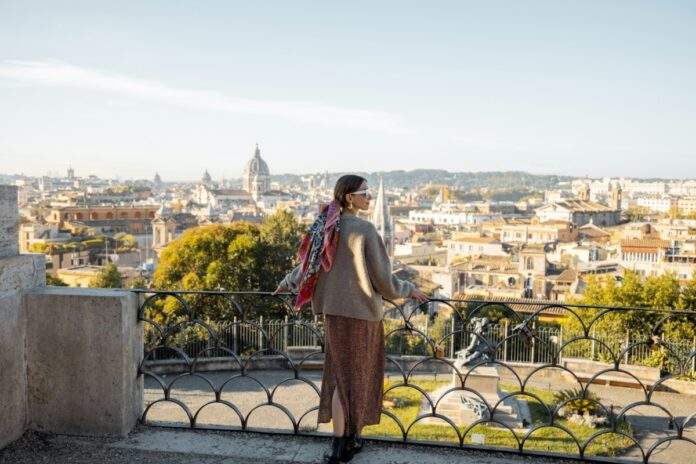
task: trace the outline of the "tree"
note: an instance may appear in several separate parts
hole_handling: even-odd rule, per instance
[[[29,245],[28,251],[34,253],[52,254],[53,248],[53,244],[48,243],[36,242]]]
[[[684,309],[696,311],[696,273],[694,273],[691,279],[684,287],[681,293],[681,301],[680,306]]]
[[[587,323],[603,310],[598,306],[663,309],[681,309],[696,310],[696,276],[683,289],[678,279],[672,273],[648,277],[643,280],[640,275],[627,270],[621,284],[612,279],[602,280],[592,275],[588,280],[586,291],[578,303],[590,306],[590,308],[579,308],[577,312],[581,319]],[[606,312],[593,326],[597,332],[624,333],[629,330],[632,334],[645,336],[651,332],[664,314],[638,309],[623,309]],[[696,318],[688,316],[674,316],[665,321],[657,330],[669,338],[690,338],[696,335],[695,325]],[[563,324],[572,332],[577,332],[582,328],[576,317],[568,316]]]
[[[64,287],[69,285],[68,284],[58,277],[51,275],[53,274],[46,273],[46,284],[50,286],[60,286]]]
[[[275,275],[283,276],[293,268],[296,264],[296,256],[298,247],[305,232],[306,227],[299,223],[293,214],[285,210],[281,210],[267,217],[261,229],[261,240],[268,245],[266,261],[268,267],[267,270]]]
[[[295,255],[304,229],[291,213],[280,211],[266,219],[262,225],[238,222],[230,225],[215,224],[189,229],[163,251],[159,265],[153,276],[153,286],[157,289],[186,290],[222,290],[242,292],[253,291],[272,291],[295,264]],[[197,317],[206,317],[214,320],[229,319],[237,315],[235,307],[228,298],[196,295],[188,295],[184,298]],[[286,308],[269,299],[264,299],[257,296],[237,296],[234,300],[242,306],[249,316],[257,312],[280,315],[285,313]],[[183,317],[185,310],[178,301],[170,299],[160,307],[161,312],[154,316],[166,319]]]
[[[137,249],[137,242],[134,236],[130,234],[127,234],[122,232],[114,235],[114,239],[116,243],[116,246],[119,251],[128,251]]]
[[[148,282],[141,274],[130,279],[126,282],[124,286],[125,288],[144,289],[148,289]]]
[[[675,205],[675,206],[670,207],[667,213],[668,217],[671,219],[678,219],[682,218],[683,214],[683,213],[682,209]]]
[[[91,280],[88,287],[97,288],[122,288],[122,277],[114,263],[108,263],[107,265],[101,268],[98,272]]]
[[[629,208],[625,211],[630,222],[642,222],[645,218],[650,212],[650,210],[643,206],[636,205]]]

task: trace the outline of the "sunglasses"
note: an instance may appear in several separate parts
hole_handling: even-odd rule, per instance
[[[350,193],[350,194],[355,195],[363,195],[367,196],[372,197],[371,193],[369,188],[360,190]]]

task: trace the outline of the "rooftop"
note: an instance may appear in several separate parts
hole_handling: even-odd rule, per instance
[[[497,239],[489,237],[461,237],[451,240],[456,242],[477,243],[489,244],[492,243],[501,243]]]
[[[655,239],[624,239],[619,242],[622,248],[628,247],[637,248],[669,248],[669,242],[665,240]]]

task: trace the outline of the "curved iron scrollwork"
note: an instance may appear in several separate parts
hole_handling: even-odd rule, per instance
[[[405,389],[421,398],[418,413],[406,424],[395,406],[383,408],[383,423],[392,423],[400,441],[421,442],[418,430],[434,426],[450,430],[448,446],[470,447],[488,433],[508,435],[507,445],[485,444],[488,449],[602,461],[602,447],[595,446],[611,436],[623,440],[620,459],[649,463],[656,452],[674,441],[696,446],[696,399],[678,406],[665,393],[680,388],[696,392],[696,348],[674,345],[661,337],[661,329],[675,319],[696,326],[696,312],[505,301],[437,300],[417,305],[410,301],[401,304],[385,299],[385,309],[389,317],[385,332],[387,376],[384,393],[385,405]],[[142,423],[152,423],[151,412],[165,403],[182,411],[185,422],[160,424],[204,428],[201,418],[210,407],[226,407],[235,424],[227,427],[247,431],[255,429],[250,424],[262,408],[272,408],[287,419],[286,431],[295,434],[315,434],[319,394],[317,370],[322,366],[324,343],[321,321],[304,309],[295,314],[289,296],[257,292],[199,292],[142,290],[139,318],[145,325],[145,354],[138,370],[161,395],[147,398]],[[618,314],[638,311],[655,321],[649,332],[633,336],[613,332],[606,322]],[[637,407],[659,410],[665,426],[660,436],[626,423]],[[195,380],[210,399],[191,405],[172,394],[182,382]],[[281,391],[289,383],[301,383],[309,393],[291,405],[283,402]],[[242,393],[228,394],[228,386],[241,381],[254,385],[256,401],[250,405]],[[567,419],[571,410],[579,410],[574,420],[593,422],[591,432],[581,433]],[[628,362],[636,359],[637,352],[662,362],[653,369]],[[269,385],[262,377],[270,369],[287,371],[288,376]],[[430,325],[434,308],[449,318],[436,329]],[[630,392],[631,402],[606,399],[609,392]],[[543,440],[549,433],[566,448],[544,448]],[[207,309],[213,302],[221,320],[210,321]],[[306,342],[288,343],[300,332]],[[574,322],[564,333],[559,320]],[[428,387],[420,380],[432,377]],[[275,312],[273,324],[267,319]],[[489,321],[495,334],[489,334]]]

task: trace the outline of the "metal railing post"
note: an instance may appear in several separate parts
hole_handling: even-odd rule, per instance
[[[263,342],[263,330],[264,326],[263,315],[262,315],[260,316],[259,317],[259,325],[260,329],[258,333],[258,342],[259,350],[263,350],[264,343]]]
[[[509,320],[505,319],[504,328],[503,359],[504,362],[507,362],[508,358],[507,352],[508,348],[509,325]]]
[[[626,351],[624,358],[625,358],[625,364],[628,365],[629,363],[630,354],[628,348],[630,345],[630,331],[626,329],[626,343],[625,347]]]
[[[316,335],[312,330],[312,346],[317,346],[317,339]],[[318,329],[318,316],[316,315],[314,315],[314,323],[313,325],[315,329]]]
[[[535,355],[536,337],[532,337],[531,342],[531,346],[530,363],[534,364],[535,360]],[[536,327],[536,322],[535,320],[532,324],[532,331],[534,334]]]
[[[455,331],[455,323],[454,312],[452,312],[450,316],[451,325],[451,332],[450,330],[451,335],[450,340],[450,356],[449,354],[450,359],[454,359],[454,354],[455,336],[456,338]]]
[[[239,355],[239,339],[238,341],[239,333],[239,328],[237,322],[237,318],[238,317],[234,316],[233,321],[233,334],[232,332],[233,340],[233,351],[234,353]]]
[[[285,315],[284,320],[284,352],[287,353],[288,349],[288,329],[289,331],[288,322],[288,317],[289,316]],[[295,331],[293,326],[293,335]]]
[[[558,350],[557,362],[562,365],[563,354],[563,350],[562,352],[561,348],[563,345],[563,325],[560,325],[558,346],[559,352]]]
[[[595,360],[595,327],[593,326],[592,330],[591,351],[591,360]]]

